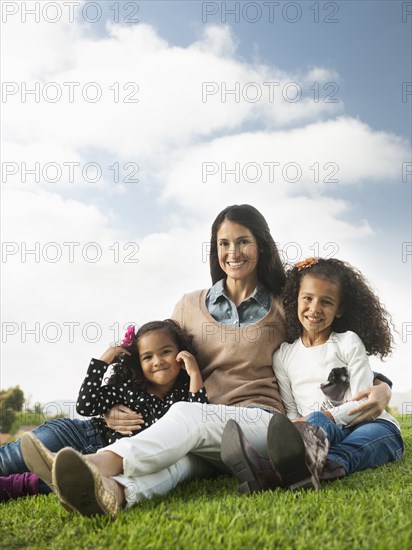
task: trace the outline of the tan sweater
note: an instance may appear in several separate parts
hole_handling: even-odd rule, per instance
[[[270,312],[258,322],[242,327],[225,325],[214,320],[206,308],[205,301],[207,289],[184,295],[175,307],[172,318],[193,337],[193,343],[198,353],[198,360],[210,403],[243,406],[258,405],[284,412],[284,411],[272,365],[272,353],[278,349],[283,340],[284,317],[282,307],[279,300],[273,299]]]

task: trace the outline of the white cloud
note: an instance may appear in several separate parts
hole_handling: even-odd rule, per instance
[[[377,132],[360,121],[343,115],[344,103],[316,102],[309,88],[314,81],[324,83],[340,81],[337,72],[320,66],[286,72],[270,65],[251,65],[237,55],[236,38],[228,27],[207,26],[198,40],[186,48],[171,46],[148,25],[110,26],[106,37],[91,36],[86,25],[72,24],[12,24],[4,28],[9,54],[3,57],[5,80],[19,84],[18,94],[8,97],[3,132],[5,142],[3,161],[32,164],[100,161],[107,168],[102,180],[93,184],[77,176],[73,182],[63,180],[54,186],[43,179],[21,183],[21,171],[3,183],[3,239],[19,247],[3,264],[3,319],[11,332],[17,325],[16,335],[9,334],[3,351],[2,386],[18,384],[41,401],[75,396],[91,355],[99,355],[116,335],[117,327],[133,320],[139,323],[168,316],[181,293],[209,285],[206,245],[212,220],[228,204],[246,202],[256,205],[266,216],[275,239],[291,261],[294,249],[289,243],[297,243],[296,254],[333,253],[335,242],[341,256],[369,272],[399,319],[405,318],[403,300],[407,293],[407,275],[400,275],[396,287],[387,283],[391,270],[379,264],[380,250],[374,227],[368,220],[349,221],[354,204],[333,196],[336,189],[366,181],[370,185],[400,178],[401,164],[407,154],[407,143],[387,132]],[[148,211],[153,207],[145,192],[156,187],[158,211],[168,212],[157,232],[133,219],[135,230],[125,235],[122,213],[112,206],[110,193],[122,191],[106,176],[109,165],[137,161],[146,175],[140,188],[124,198],[143,202]],[[38,80],[41,94],[46,82],[58,82],[66,98],[56,103],[20,99],[23,81],[29,85]],[[89,103],[80,94],[85,82],[97,82],[103,93],[101,102]],[[395,359],[394,378],[410,386],[410,373],[404,369],[407,344],[402,346],[401,361]],[[222,162],[229,168],[240,162],[240,182],[221,182]],[[286,182],[278,178],[286,163],[296,163],[302,170],[301,180],[294,182],[292,165]],[[95,263],[87,260],[84,245],[96,241],[103,256]],[[82,331],[87,323],[97,323],[101,328],[101,336],[94,344]],[[129,81],[138,83],[138,103],[113,102],[115,92],[122,99],[136,91],[133,85],[123,88]],[[47,261],[43,254],[53,253],[52,241],[60,245],[63,256],[58,263]],[[216,163],[220,172],[202,181],[203,162]],[[39,242],[39,262],[31,254],[22,262],[23,243],[32,248]],[[262,179],[253,183],[253,166],[241,177],[246,163],[256,163],[262,170]],[[66,82],[79,82],[74,103],[68,103]],[[52,344],[53,326],[43,334],[47,323],[57,323],[62,331],[61,340]],[[298,89],[289,83],[298,83],[303,97],[295,103],[281,95]],[[39,338],[29,334],[22,343],[23,321],[29,329],[39,323]],[[280,168],[273,166],[275,181],[269,181],[269,167],[263,163],[280,162]],[[69,249],[63,242],[76,243],[73,262],[68,261]],[[70,343],[68,323],[74,323],[75,341]],[[336,163],[339,172],[333,177],[326,163]],[[202,97],[202,84],[208,82],[210,95]],[[259,102],[251,101],[255,91],[263,93]],[[338,178],[338,184],[323,181],[326,176]],[[128,253],[140,262],[125,262]],[[317,162],[320,182],[314,181]]]
[[[26,24],[5,26],[5,40],[11,43],[31,41],[31,55],[17,64],[12,56],[5,58],[4,78],[8,94],[4,125],[4,139],[21,143],[26,149],[17,151],[27,160],[35,158],[30,145],[39,141],[52,155],[56,142],[67,148],[67,160],[73,160],[74,152],[90,147],[108,149],[118,159],[144,159],[151,163],[168,147],[182,147],[190,141],[221,131],[232,131],[252,119],[269,126],[293,123],[339,112],[342,104],[315,102],[310,95],[294,102],[294,84],[288,92],[293,101],[283,98],[285,87],[294,82],[302,89],[309,86],[314,69],[299,74],[287,73],[276,68],[262,65],[256,67],[236,58],[235,41],[228,27],[207,27],[199,40],[187,48],[169,46],[149,25],[122,26],[109,24],[107,37],[91,37],[84,26],[51,25],[47,26]],[[330,72],[320,67],[318,71],[325,80]],[[26,89],[37,89],[37,96],[24,93]],[[95,95],[100,93],[102,99],[93,103]],[[43,62],[35,61],[37,50]],[[236,95],[230,94],[229,89],[237,89]],[[51,61],[45,69],[44,60]],[[215,93],[206,93],[211,88]],[[53,100],[61,94],[59,101]]]
[[[252,132],[222,137],[179,151],[161,176],[165,183],[162,197],[166,200],[173,198],[193,210],[209,209],[216,196],[229,203],[232,196],[254,196],[257,201],[263,200],[276,203],[282,209],[281,199],[302,194],[314,197],[319,208],[322,203],[321,197],[330,197],[324,203],[326,212],[333,204],[332,193],[338,187],[356,184],[364,180],[385,182],[389,179],[399,178],[404,160],[408,154],[407,144],[396,136],[382,132],[377,133],[361,122],[348,117],[341,117],[336,119],[312,124],[293,129],[267,132]],[[339,212],[334,207],[331,213],[335,216],[343,211],[340,207]],[[205,200],[198,201],[199,193],[206,195]]]

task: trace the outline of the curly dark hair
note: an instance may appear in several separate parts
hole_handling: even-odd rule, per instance
[[[297,316],[298,296],[302,279],[306,276],[321,277],[329,280],[339,285],[342,314],[340,318],[335,318],[332,325],[332,330],[338,333],[352,331],[360,337],[369,355],[378,355],[382,359],[391,353],[393,341],[391,329],[391,318],[363,275],[355,268],[349,264],[334,258],[326,259],[320,259],[311,266],[300,270],[295,266],[291,266],[286,275],[286,283],[283,290],[282,298],[285,311],[286,339],[290,344],[301,336],[302,328]]]
[[[227,276],[219,265],[217,246],[217,233],[222,223],[226,220],[239,224],[249,229],[256,239],[259,251],[259,255],[257,269],[257,279],[271,292],[274,297],[279,296],[283,287],[285,280],[285,271],[278,250],[270,232],[267,222],[263,216],[257,209],[250,205],[246,204],[229,206],[219,213],[212,225],[210,245],[210,271],[213,284]]]
[[[187,335],[177,322],[171,319],[167,319],[163,321],[151,321],[141,326],[128,346],[122,346],[129,351],[131,355],[121,354],[115,358],[116,362],[112,364],[113,372],[111,376],[107,379],[107,384],[116,385],[132,380],[134,385],[139,388],[146,389],[147,381],[143,373],[140,362],[138,348],[138,341],[145,335],[153,331],[161,330],[167,333],[173,340],[180,351],[186,350],[196,356],[196,351],[193,346],[191,336]],[[187,373],[182,369],[176,381],[176,387],[182,387],[189,379]]]

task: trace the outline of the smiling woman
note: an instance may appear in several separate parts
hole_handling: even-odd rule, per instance
[[[259,255],[256,239],[250,231],[245,227],[236,223],[226,220],[221,225],[217,234],[218,254],[219,264],[226,275],[226,288],[229,297],[238,305],[252,293],[257,283],[257,275],[256,268]],[[243,295],[238,295],[241,287]]]

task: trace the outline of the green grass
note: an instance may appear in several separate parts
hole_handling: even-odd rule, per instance
[[[85,518],[66,512],[60,505],[54,495],[23,498],[0,505],[0,539],[2,548],[57,549],[206,549],[290,549],[363,549],[402,550],[412,548],[411,469],[412,417],[404,416],[401,421],[407,449],[403,461],[352,475],[342,480],[324,485],[321,491],[304,491],[295,493],[279,490],[251,496],[239,496],[235,491],[237,482],[229,477],[198,481],[179,487],[167,496],[143,502],[123,513],[115,521],[104,517]]]

